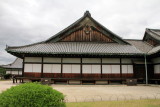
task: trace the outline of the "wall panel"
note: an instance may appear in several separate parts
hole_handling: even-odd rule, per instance
[[[32,68],[33,66],[33,72],[37,72],[41,73],[41,64],[33,64]]]
[[[81,63],[80,58],[63,58],[63,63],[80,63],[80,61]]]
[[[120,65],[112,65],[112,74],[116,73],[120,73]]]
[[[92,69],[91,65],[82,65],[82,72],[83,74],[87,73],[91,73],[89,74],[93,73],[91,72],[92,70],[90,69]]]
[[[123,63],[132,64],[132,60],[127,58],[122,58],[122,65]]]
[[[72,71],[71,64],[63,64],[63,73],[72,73]]]
[[[99,58],[82,58],[82,63],[101,63],[101,59]]]
[[[42,57],[25,57],[25,62],[42,62]]]
[[[52,64],[52,73],[61,73],[61,64]]]
[[[72,65],[72,73],[80,73],[80,65]]]
[[[160,57],[152,59],[152,62],[155,63],[160,63]]]
[[[33,72],[32,64],[25,64],[24,68],[24,72]]]
[[[133,73],[133,65],[128,65],[128,73]]]
[[[102,65],[102,73],[105,74],[109,73],[110,75],[112,68],[112,66],[110,65]]]
[[[43,73],[51,73],[52,71],[52,64],[44,64],[43,67]]]
[[[128,73],[128,65],[122,65],[122,73]]]
[[[44,57],[43,62],[46,63],[61,63],[61,58],[56,58],[48,57]]]
[[[154,72],[155,74],[160,73],[160,65],[154,65]]]
[[[103,58],[102,61],[102,63],[120,63],[120,58]]]
[[[99,65],[92,65],[92,72],[91,70],[92,74],[98,73],[101,74],[101,66]]]

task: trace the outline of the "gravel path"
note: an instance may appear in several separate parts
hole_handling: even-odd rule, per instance
[[[160,99],[160,85],[151,85],[147,86],[141,85],[135,86],[117,85],[51,85],[53,88],[61,92],[66,96],[65,100],[68,102],[80,102],[97,101],[102,101],[119,100],[125,100],[142,99]],[[15,86],[19,84],[13,84],[12,81],[0,81],[0,92],[1,92],[12,86]]]
[[[69,102],[80,102],[97,101],[103,101],[120,100],[127,100],[144,99],[160,99],[160,87],[159,85],[143,86],[135,86],[117,85],[52,85],[53,88],[61,92],[65,95],[66,95],[66,101]]]

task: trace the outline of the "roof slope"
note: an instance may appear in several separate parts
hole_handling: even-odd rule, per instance
[[[58,54],[88,54],[95,55],[93,54],[102,55],[127,55],[138,54],[140,55],[144,53],[140,51],[133,46],[131,45],[126,45],[114,43],[99,43],[93,42],[95,43],[89,42],[57,42],[55,43],[43,43],[31,45],[32,46],[15,47],[8,48],[8,52],[12,54],[17,53],[24,54],[22,53],[37,54],[53,54],[51,55]]]
[[[0,67],[7,68],[22,68],[22,64],[23,60],[20,58],[16,58],[16,60],[12,63],[7,65],[3,65]]]
[[[141,51],[145,53],[149,52],[153,47],[153,46],[144,41],[140,40],[131,40],[127,39],[129,40],[125,40],[134,46]]]
[[[148,52],[148,54],[153,54],[157,53],[160,54],[157,52],[160,52],[160,46],[157,46],[155,47]]]

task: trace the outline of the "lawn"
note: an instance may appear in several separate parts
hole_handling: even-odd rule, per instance
[[[151,100],[137,100],[121,101],[108,101],[92,102],[86,102],[70,103],[66,103],[67,107],[160,107],[160,99],[155,99],[157,100],[153,99],[149,99]]]

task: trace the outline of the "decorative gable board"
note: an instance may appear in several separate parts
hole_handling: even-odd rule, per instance
[[[86,26],[84,27],[83,28],[76,31],[72,33],[60,40],[60,41],[71,42],[114,42],[110,37],[106,36],[102,33],[98,31],[93,29],[91,26],[87,27]]]
[[[90,13],[87,11],[84,15],[83,17],[82,17],[74,23],[72,24],[68,27],[63,30],[50,38],[49,39],[45,41],[45,43],[58,42],[104,42],[108,43],[112,42],[122,44],[129,44],[129,43],[125,41],[121,38],[106,28],[100,24],[95,20],[91,17]]]

